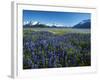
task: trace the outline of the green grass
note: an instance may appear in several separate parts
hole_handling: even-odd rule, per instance
[[[30,34],[31,32],[38,31],[46,31],[51,32],[57,35],[62,35],[68,33],[90,33],[90,29],[79,29],[65,28],[24,28],[23,31],[24,29],[24,34],[28,34],[26,33]]]

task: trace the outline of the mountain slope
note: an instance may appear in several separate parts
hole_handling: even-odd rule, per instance
[[[85,20],[84,20],[73,26],[73,28],[91,28],[91,20],[89,19]]]

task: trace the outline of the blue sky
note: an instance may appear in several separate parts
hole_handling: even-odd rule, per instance
[[[32,21],[36,22],[34,21],[37,21],[44,24],[54,24],[68,26],[69,27],[74,25],[78,23],[83,20],[90,19],[91,19],[91,14],[89,13],[83,13],[69,12],[58,12],[44,11],[39,11],[27,10],[23,10],[23,22],[27,22],[28,20],[28,22],[32,20]]]

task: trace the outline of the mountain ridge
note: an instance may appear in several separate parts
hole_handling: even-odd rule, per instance
[[[74,28],[91,28],[91,20],[89,19],[85,20],[83,20],[77,24],[72,27]]]
[[[57,25],[53,25],[55,24],[49,25],[40,23],[40,22],[36,21],[32,22],[34,21],[31,21],[26,24],[23,24],[23,27],[26,28],[91,28],[91,20],[89,19],[85,19],[87,20],[83,20],[78,23],[75,25],[71,27],[60,25],[61,26]]]

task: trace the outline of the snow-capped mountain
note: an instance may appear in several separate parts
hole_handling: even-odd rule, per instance
[[[23,26],[29,28],[27,27],[32,27],[30,28],[35,27],[66,27],[64,25],[58,24],[49,24],[51,23],[45,24],[41,23],[37,21],[31,21],[33,20],[24,22]]]
[[[30,21],[30,23],[28,23],[32,26],[34,25],[38,25],[41,24],[37,21]]]
[[[91,20],[89,19],[85,20],[84,20],[73,26],[73,28],[91,28]]]
[[[84,20],[79,23],[80,25],[85,23],[90,22],[90,19],[86,20]]]
[[[23,25],[25,25],[29,24],[29,21],[24,21]]]
[[[25,21],[23,25],[36,25],[40,23],[37,21]]]

